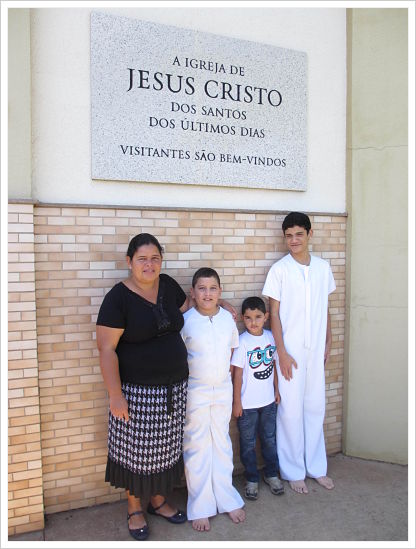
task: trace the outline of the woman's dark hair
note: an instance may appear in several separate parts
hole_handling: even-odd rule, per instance
[[[152,245],[156,246],[159,251],[161,256],[163,257],[163,249],[158,240],[152,235],[148,233],[141,233],[132,238],[129,244],[126,255],[132,260],[134,255],[139,248],[144,245]]]
[[[242,304],[242,314],[244,315],[245,311],[248,309],[253,310],[253,311],[257,309],[263,313],[264,315],[266,312],[266,307],[264,301],[260,297],[254,296],[253,297],[249,297],[244,300]]]
[[[311,223],[309,218],[306,214],[299,212],[292,212],[287,215],[283,221],[282,228],[284,235],[286,230],[295,226],[304,227],[308,235],[311,228]]]
[[[194,288],[197,282],[200,278],[209,278],[214,277],[217,281],[219,286],[221,286],[220,281],[220,279],[218,273],[213,269],[208,267],[205,267],[198,269],[193,276],[192,283],[192,287]]]

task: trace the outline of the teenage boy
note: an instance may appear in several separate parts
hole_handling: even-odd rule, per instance
[[[187,516],[196,531],[205,531],[210,529],[209,517],[226,511],[233,522],[239,523],[245,520],[244,502],[232,484],[233,458],[232,444],[229,435],[229,425],[232,407],[232,386],[230,370],[230,361],[232,349],[238,346],[238,330],[230,313],[218,305],[221,294],[220,280],[216,271],[209,268],[201,268],[193,275],[191,294],[196,306],[184,313],[184,326],[181,333],[188,352],[189,376],[187,406],[184,433],[184,456],[185,472],[188,491]]]
[[[234,371],[233,382],[234,387],[233,414],[237,419],[237,423],[240,435],[240,459],[245,468],[246,483],[245,488],[245,497],[252,500],[256,500],[258,496],[258,483],[260,476],[257,468],[256,449],[257,436],[259,435],[262,455],[264,460],[264,480],[270,487],[273,494],[279,495],[284,493],[283,484],[277,475],[278,465],[276,446],[276,417],[277,405],[280,401],[275,362],[275,344],[271,331],[263,328],[268,318],[264,301],[259,297],[247,297],[242,304],[242,315],[246,331],[240,335],[238,348],[234,350],[231,362]]]
[[[303,213],[293,212],[285,217],[282,228],[289,254],[271,266],[262,293],[270,299],[271,328],[275,340],[279,362],[278,376],[281,399],[277,415],[277,447],[281,477],[289,481],[290,487],[298,493],[309,493],[305,481],[306,476],[313,478],[324,487],[331,490],[334,486],[333,480],[327,476],[327,463],[323,430],[325,410],[325,377],[324,366],[330,354],[332,338],[327,296],[335,290],[334,278],[328,262],[309,253],[309,244],[313,234],[309,217]]]

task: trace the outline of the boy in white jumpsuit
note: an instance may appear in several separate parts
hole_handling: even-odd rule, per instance
[[[230,360],[233,347],[238,347],[239,339],[238,331],[231,314],[217,305],[221,294],[219,275],[212,268],[202,268],[195,273],[192,282],[191,295],[197,305],[184,314],[184,326],[181,333],[188,351],[189,376],[187,406],[184,433],[184,463],[188,492],[187,515],[196,531],[210,530],[209,517],[226,511],[235,524],[245,520],[244,502],[232,484],[233,456],[232,446],[229,434],[229,424],[231,417],[233,391],[230,370]]]
[[[335,290],[335,281],[328,262],[309,253],[308,246],[313,233],[308,215],[293,211],[283,221],[282,228],[289,253],[270,267],[262,293],[269,297],[271,326],[279,359],[278,377],[281,402],[278,408],[277,423],[277,447],[281,477],[289,481],[290,487],[298,493],[309,493],[305,481],[306,476],[313,478],[321,485],[328,489],[334,488],[333,480],[327,476],[327,463],[323,427],[325,411],[325,377],[324,366],[329,356],[332,341],[328,303],[328,295]]]

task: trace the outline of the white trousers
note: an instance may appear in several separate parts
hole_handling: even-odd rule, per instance
[[[302,353],[293,358],[297,361],[298,369],[292,368],[293,378],[289,381],[285,380],[278,367],[279,389],[281,397],[281,402],[278,407],[277,418],[277,448],[281,477],[286,480],[300,480],[308,476],[314,478],[326,475],[327,471],[327,462],[323,429],[323,425],[325,413],[325,382],[324,363],[322,353],[317,353],[305,348]]]
[[[211,517],[218,513],[229,512],[242,507],[244,503],[241,497],[232,484],[233,460],[233,453],[229,430],[232,407],[232,386],[231,379],[221,385],[213,387],[190,382],[188,389],[187,411],[184,432],[184,458],[185,472],[188,491],[187,514],[189,520]]]

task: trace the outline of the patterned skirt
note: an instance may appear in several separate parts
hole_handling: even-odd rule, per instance
[[[122,391],[128,403],[129,421],[114,417],[109,411],[108,448],[108,456],[105,480],[117,488],[122,487],[137,497],[147,497],[157,494],[166,495],[176,485],[181,483],[183,472],[183,433],[185,418],[187,390],[187,379],[169,386],[145,386],[128,383],[122,383]]]

